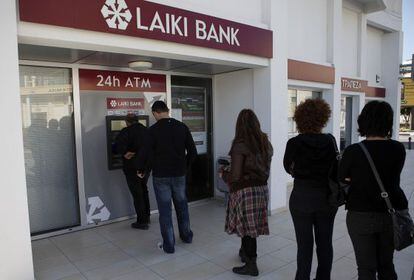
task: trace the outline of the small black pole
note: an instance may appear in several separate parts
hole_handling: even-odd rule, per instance
[[[412,138],[413,137],[409,137],[408,140],[408,149],[411,150]]]

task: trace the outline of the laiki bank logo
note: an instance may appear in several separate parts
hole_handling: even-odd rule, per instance
[[[132,15],[125,1],[126,0],[106,0],[104,5],[101,10],[101,12],[107,23],[109,27],[113,29],[126,30],[127,27],[132,18]]]

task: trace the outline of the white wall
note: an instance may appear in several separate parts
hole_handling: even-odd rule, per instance
[[[33,270],[29,223],[27,196],[25,177],[23,143],[19,87],[18,55],[17,42],[17,29],[15,0],[3,0],[0,15],[3,24],[0,25],[0,33],[3,41],[1,47],[0,81],[2,93],[0,97],[0,121],[2,129],[0,168],[0,212],[2,216],[0,234],[0,279],[15,280],[24,280],[34,279]]]
[[[384,33],[382,30],[369,26],[367,28],[367,43],[365,53],[366,51],[367,73],[366,78],[368,81],[369,85],[374,86],[380,86],[382,83],[376,83],[376,75],[382,76],[382,38]]]
[[[346,77],[358,77],[358,55],[359,44],[358,35],[359,37],[358,29],[359,31],[358,25],[359,27],[358,13],[345,8],[343,8],[342,19],[341,46],[342,57],[341,61],[342,71],[342,75]]]
[[[214,153],[215,164],[218,157],[221,156],[227,156],[234,136],[237,117],[240,111],[245,108],[253,108],[253,70],[245,70],[224,74],[214,76],[213,101],[213,105],[214,121],[213,125]]]
[[[213,0],[205,1],[183,0],[178,1],[176,0],[150,0],[150,2],[154,2],[200,13],[223,18],[247,24],[256,25],[261,25],[262,19],[262,0]]]
[[[328,27],[327,0],[288,0],[288,46],[288,58],[293,59],[307,61],[318,63],[327,63],[327,56],[328,34],[327,36]],[[278,34],[278,28],[276,27],[275,34]]]

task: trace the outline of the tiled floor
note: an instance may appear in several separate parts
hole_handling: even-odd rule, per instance
[[[176,253],[172,255],[165,254],[156,248],[157,241],[161,241],[156,215],[152,216],[151,230],[143,231],[131,229],[129,225],[130,221],[117,223],[97,228],[33,242],[33,250],[36,279],[115,279],[119,280],[194,279],[213,279],[217,280],[234,279],[246,279],[246,277],[238,277],[231,272],[232,267],[240,264],[237,254],[240,243],[239,239],[233,236],[229,236],[223,232],[225,210],[221,202],[211,201],[190,207],[190,211],[194,240],[193,244],[185,244],[177,242]],[[261,273],[259,279],[294,279],[296,252],[295,238],[292,223],[288,211],[269,217],[271,235],[258,239],[258,266]],[[332,280],[356,279],[356,269],[352,245],[346,230],[345,221],[345,212],[342,208],[337,215],[334,233],[334,247],[335,251]],[[414,245],[405,251],[396,253],[395,262],[400,280],[410,280],[414,264]],[[408,196],[414,191],[414,153],[410,153],[408,159],[402,182]],[[414,210],[414,197],[410,202],[411,210]],[[314,262],[313,272],[316,267],[316,260]]]

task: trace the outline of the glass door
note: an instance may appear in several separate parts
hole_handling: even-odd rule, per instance
[[[20,84],[22,119],[26,176],[31,233],[34,235],[76,226],[80,224],[74,134],[74,126],[72,92],[72,78],[70,69],[42,67],[20,66]]]
[[[194,201],[214,196],[214,191],[212,181],[213,176],[211,142],[211,127],[210,108],[211,92],[208,85],[211,81],[210,79],[196,79],[177,77],[175,80],[173,76],[172,83],[172,109],[171,111],[172,117],[185,123],[189,128],[192,134],[197,150],[198,154],[197,158],[187,176],[187,191],[189,201]],[[204,87],[202,83],[207,83]]]

